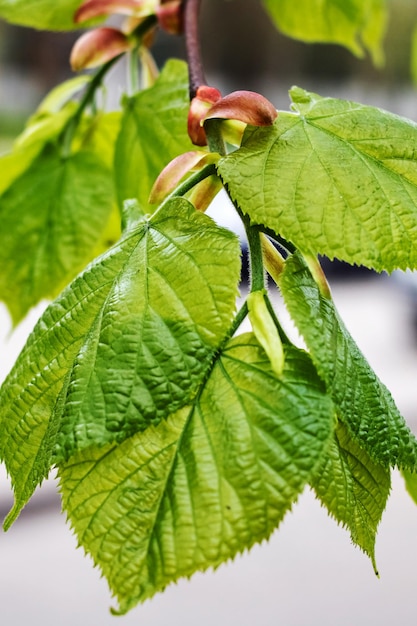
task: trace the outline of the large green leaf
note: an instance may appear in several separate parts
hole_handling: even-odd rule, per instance
[[[318,372],[325,382],[338,410],[339,417],[359,444],[364,448],[371,458],[387,467],[393,465],[412,469],[417,466],[417,442],[398,411],[389,392],[376,376],[345,327],[330,296],[321,292],[301,255],[295,254],[287,259],[280,281],[280,285],[286,305],[293,319],[304,338]]]
[[[2,225],[0,232],[0,299],[5,301],[15,322],[19,321],[33,305],[43,298],[53,297],[93,258],[95,246],[110,217],[113,205],[113,185],[110,172],[99,157],[88,151],[79,151],[65,158],[61,156],[60,148],[53,145],[46,145],[44,149],[32,162],[26,171],[16,178],[0,197],[0,218]]]
[[[173,199],[151,219],[131,220],[123,239],[84,271],[45,311],[0,391],[0,457],[4,459],[16,493],[16,505],[7,523],[13,520],[53,461],[51,451],[56,450],[55,461],[89,445],[120,441],[158,421],[193,399],[197,386],[210,366],[215,353],[226,337],[233,318],[240,271],[240,246],[234,234],[217,226],[209,217],[197,212],[185,199]],[[56,446],[57,420],[61,419],[57,451]]]
[[[375,542],[377,529],[387,502],[390,490],[390,471],[372,460],[364,449],[360,448],[350,435],[343,423],[339,422],[335,431],[334,438],[311,483],[317,495],[333,517],[339,522],[348,528],[353,542],[361,548],[371,559],[376,573],[375,552]]]
[[[34,28],[48,30],[69,30],[80,27],[73,22],[73,15],[82,2],[81,0],[43,0],[0,0],[0,17],[13,23]]]
[[[383,57],[381,46],[387,20],[387,13],[386,0],[298,0],[296,6],[292,0],[262,0],[277,27],[287,35],[308,42],[324,42],[341,44],[347,47],[355,54],[360,57],[364,55],[363,47],[367,48],[371,53],[375,62],[381,64]]]
[[[118,446],[92,447],[73,457],[59,469],[64,507],[82,545],[100,567],[119,602],[122,614],[180,577],[217,565],[270,535],[301,492],[327,446],[334,424],[333,407],[307,356],[291,347],[287,352],[282,378],[276,377],[264,352],[252,335],[243,335],[232,340],[217,362],[193,403],[175,413],[157,427],[135,435]]]
[[[185,63],[171,59],[166,65],[154,86],[124,100],[124,112],[120,133],[116,147],[115,166],[117,195],[121,206],[126,199],[136,198],[143,208],[147,208],[150,190],[161,171],[172,159],[182,153],[195,148],[188,137],[187,122],[189,103],[187,67]]]
[[[291,93],[297,113],[280,113],[274,127],[254,129],[248,133],[241,148],[220,161],[219,170],[233,197],[255,223],[266,225],[301,249],[382,270],[417,267],[417,124],[376,108],[331,98],[323,98],[295,88]]]

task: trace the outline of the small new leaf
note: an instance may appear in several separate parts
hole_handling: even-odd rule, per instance
[[[258,341],[265,351],[270,361],[273,370],[278,377],[281,376],[284,366],[284,352],[282,342],[278,330],[266,304],[264,291],[254,291],[249,294],[247,299],[249,319],[251,323],[253,331]]]
[[[292,348],[287,351],[284,371],[280,380],[275,376],[268,359],[252,334],[234,338],[220,356],[191,404],[184,407],[159,424],[133,436],[118,446],[92,447],[71,457],[59,470],[64,508],[81,544],[101,569],[120,604],[119,612],[124,613],[179,578],[217,565],[270,536],[299,495],[320,461],[332,434],[334,422],[334,409],[307,355]]]

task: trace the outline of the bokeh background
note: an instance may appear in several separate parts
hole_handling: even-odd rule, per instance
[[[123,618],[113,618],[107,609],[113,604],[104,580],[77,546],[63,515],[53,476],[42,486],[9,533],[0,533],[0,624],[6,626],[71,626],[104,626],[117,623],[153,626],[230,626],[372,626],[415,626],[417,605],[417,508],[407,495],[400,476],[394,472],[392,493],[380,530],[377,545],[377,561],[381,576],[377,579],[367,558],[351,544],[348,533],[336,525],[307,490],[271,540],[213,572],[197,575],[190,581],[183,580]],[[368,59],[358,60],[340,46],[306,45],[283,37],[272,27],[258,0],[211,0],[203,4],[203,51],[209,82],[226,92],[236,89],[252,89],[264,93],[280,108],[288,108],[287,90],[294,84],[320,93],[354,100],[379,106],[417,121],[417,91],[410,79],[409,66],[412,30],[417,22],[416,0],[392,0],[392,18],[385,44],[386,66],[376,70]],[[383,382],[388,386],[411,427],[417,433],[417,280],[413,274],[377,275],[369,271],[325,262],[336,303],[349,329]],[[53,86],[71,76],[68,57],[77,34],[37,32],[0,22],[0,154],[8,150],[27,117]],[[6,308],[0,304],[0,381],[4,378],[45,304],[41,302],[13,332]],[[184,57],[183,41],[166,35],[159,35],[154,53],[159,65],[169,56]],[[0,513],[2,518],[10,506],[11,496],[5,471],[0,470]],[[110,106],[116,106],[124,68],[116,68],[109,80]],[[233,213],[219,201],[212,212],[217,219],[234,227]],[[277,294],[273,295],[286,323],[290,326]]]

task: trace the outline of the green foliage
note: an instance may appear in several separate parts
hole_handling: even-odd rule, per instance
[[[137,94],[133,97],[124,99],[122,123],[116,146],[115,171],[117,193],[120,205],[128,198],[136,198],[144,209],[148,206],[148,199],[152,186],[160,172],[175,156],[194,148],[187,134],[187,116],[189,104],[187,71],[185,64],[171,59],[167,64],[154,86]]]
[[[59,4],[54,0],[0,0],[0,16],[5,19],[13,23],[38,29],[61,30],[68,30],[77,28],[74,22],[73,17],[75,11],[81,3],[80,0],[59,0]]]
[[[348,48],[356,55],[362,57],[364,53],[364,48],[370,52],[376,64],[381,64],[383,60],[381,41],[385,32],[387,17],[387,11],[386,0],[320,0],[298,0],[296,10],[292,0],[262,0],[265,6],[274,22],[280,30],[287,35],[308,42],[325,42],[341,44]]]
[[[232,196],[254,223],[266,225],[306,253],[320,254],[373,268],[379,271],[417,266],[417,126],[412,122],[376,108],[331,98],[323,98],[294,87],[290,92],[296,113],[281,112],[273,127],[252,129],[247,132],[241,149],[224,157],[219,164],[219,171]]]
[[[16,179],[0,197],[0,217],[2,224],[0,239],[0,263],[2,270],[0,277],[0,298],[7,302],[14,321],[18,322],[36,302],[44,298],[55,296],[84,265],[94,257],[96,244],[111,214],[113,203],[113,187],[110,172],[98,156],[87,151],[79,151],[67,157],[62,156],[60,149],[47,144],[44,150],[36,157],[27,170]]]
[[[399,413],[388,390],[378,379],[361,353],[345,327],[329,295],[321,293],[319,286],[313,278],[303,258],[298,254],[288,258],[279,284],[289,311],[305,340],[318,373],[326,383],[330,394],[337,408],[338,417],[346,426],[357,443],[376,461],[387,467],[396,465],[410,469],[416,468],[417,450],[417,442]]]
[[[10,153],[0,158],[0,295],[16,324],[39,300],[55,298],[44,312],[0,390],[0,458],[10,475],[16,502],[3,524],[6,530],[53,467],[58,471],[63,507],[81,545],[103,572],[123,614],[179,578],[220,564],[270,536],[308,484],[334,519],[348,530],[354,543],[375,563],[376,532],[389,495],[391,467],[400,467],[411,495],[416,500],[417,442],[384,385],[379,381],[342,322],[316,256],[320,254],[384,271],[417,266],[417,127],[413,122],[369,106],[291,89],[292,110],[279,112],[259,94],[236,92],[230,98],[203,84],[196,34],[186,18],[187,64],[171,59],[151,86],[138,92],[134,78],[118,112],[102,112],[97,105],[101,81],[118,57],[110,54],[96,73],[69,81],[53,90],[32,116]],[[379,63],[387,10],[383,0],[263,1],[279,29],[305,41],[336,41],[360,55],[367,49]],[[80,2],[0,0],[0,17],[39,28],[72,28],[72,14]],[[203,214],[222,185],[228,193],[247,232],[251,269],[250,289],[239,297],[240,249],[237,237]],[[148,78],[153,74],[147,46],[158,18],[163,27],[167,8],[155,2],[155,11],[129,34],[131,77],[137,60]],[[276,284],[305,344],[305,351],[294,346],[284,332],[266,286],[265,269]],[[154,207],[148,198],[156,180],[160,205]],[[246,316],[253,332],[240,333]],[[186,2],[183,10],[193,12],[198,3]],[[199,146],[193,146],[187,131],[187,122]]]
[[[302,490],[321,456],[333,428],[333,408],[307,356],[293,349],[287,351],[285,369],[280,380],[276,377],[265,354],[252,335],[243,335],[232,340],[220,356],[192,403],[169,416],[167,420],[132,437],[117,447],[89,448],[61,466],[60,475],[64,504],[72,524],[82,543],[106,575],[123,613],[181,576],[189,576],[195,571],[217,565],[256,542],[268,537]]]
[[[311,483],[318,497],[326,507],[331,515],[349,529],[352,541],[362,549],[371,559],[377,574],[374,550],[377,528],[382,516],[390,490],[390,475],[389,470],[372,460],[365,450],[360,447],[349,435],[347,428],[339,421],[334,432],[334,438]]]

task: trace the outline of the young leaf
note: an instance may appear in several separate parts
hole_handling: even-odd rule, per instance
[[[371,53],[374,61],[379,66],[383,60],[383,54],[381,46],[387,20],[387,9],[385,0],[325,0],[298,0],[296,10],[292,0],[263,0],[265,6],[273,21],[280,30],[287,35],[306,42],[323,42],[341,44],[350,49],[352,53],[360,57],[364,56],[364,46]]]
[[[344,424],[339,422],[336,428],[332,442],[313,479],[310,483],[321,501],[333,517],[350,531],[352,541],[362,549],[370,558],[377,574],[375,558],[375,542],[377,529],[387,502],[390,490],[390,471],[372,460],[364,449],[359,446],[352,438]]]
[[[242,148],[219,160],[219,171],[235,200],[254,223],[266,225],[302,250],[367,266],[379,271],[417,267],[417,127],[415,123],[375,108],[337,99],[325,98],[294,88],[291,94],[297,113],[280,113],[274,127],[254,129],[246,134]]]
[[[66,158],[61,157],[60,149],[48,144],[33,161],[27,170],[14,180],[0,197],[0,217],[2,224],[0,235],[0,299],[5,301],[15,323],[19,321],[33,305],[43,298],[52,297],[79,272],[92,257],[94,247],[110,216],[113,205],[113,186],[110,173],[105,165],[93,152],[79,151]]]
[[[338,411],[339,418],[347,427],[352,436],[374,461],[387,467],[397,465],[401,467],[412,469],[417,466],[417,442],[398,411],[388,390],[379,380],[356,345],[343,323],[331,298],[322,294],[318,285],[314,280],[302,256],[297,253],[287,259],[279,284],[287,307],[300,332],[303,336],[319,374],[325,382]]]
[[[119,603],[122,614],[179,578],[221,563],[254,544],[268,538],[297,498],[317,465],[331,437],[334,417],[333,407],[307,355],[292,348],[288,349],[282,378],[277,379],[272,370],[268,358],[252,334],[234,338],[221,356],[191,404],[181,409],[157,426],[135,435],[118,446],[92,447],[74,456],[59,468],[63,504],[80,543],[100,567]]]
[[[157,82],[151,87],[124,101],[124,113],[119,137],[116,146],[115,166],[117,194],[120,206],[127,199],[136,198],[143,207],[147,207],[149,195],[156,178],[167,164],[180,154],[194,149],[187,132],[187,119],[189,103],[187,66],[182,62],[172,59],[165,66]]]
[[[47,473],[46,455],[51,465],[53,440],[46,453],[39,457],[51,420],[62,418],[56,458],[67,457],[75,451],[91,445],[119,441],[153,424],[190,401],[230,327],[233,317],[240,273],[240,247],[237,237],[229,231],[218,227],[210,218],[198,212],[185,200],[178,198],[169,202],[151,218],[131,223],[122,240],[88,267],[45,311],[0,391],[0,454],[11,476],[17,500],[22,503]]]

